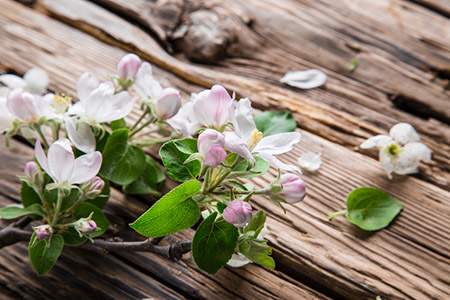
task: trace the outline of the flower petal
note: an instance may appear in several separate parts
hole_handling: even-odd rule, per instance
[[[231,152],[238,154],[240,156],[245,159],[250,161],[254,161],[253,154],[252,156],[251,152],[248,147],[247,143],[248,142],[237,135],[233,132],[224,132],[225,140],[225,148]]]
[[[6,74],[4,75],[0,75],[0,83],[1,83],[6,86],[10,89],[22,89],[25,87],[26,83],[21,77],[14,75],[10,74]]]
[[[7,103],[8,110],[12,113],[15,117],[24,121],[31,121],[39,117],[35,104],[35,97],[31,94],[18,89],[12,91],[8,94]]]
[[[303,154],[299,157],[298,162],[299,166],[303,169],[310,172],[316,172],[320,167],[322,162],[320,156],[321,158],[321,154],[319,153],[308,152]]]
[[[363,142],[360,146],[361,149],[367,149],[375,147],[379,148],[383,148],[387,145],[391,143],[393,141],[391,137],[386,135],[378,135],[376,136],[370,137],[370,138]]]
[[[406,174],[417,173],[420,161],[431,161],[431,150],[425,145],[421,143],[410,143],[405,145],[402,150],[398,155],[395,161],[395,165],[394,169],[395,173],[403,175]]]
[[[87,153],[95,151],[96,143],[95,137],[89,125],[83,122],[76,123],[75,119],[71,118],[66,118],[65,123],[66,129],[70,140],[76,148],[85,153]]]
[[[76,84],[76,89],[77,95],[80,101],[84,101],[88,99],[89,96],[99,85],[100,84],[96,77],[89,73],[83,73],[78,80]]]
[[[398,123],[392,127],[390,131],[390,135],[394,140],[403,145],[405,145],[408,143],[416,142],[420,141],[420,138],[413,126],[407,123]]]
[[[224,87],[218,85],[214,85],[210,90],[206,90],[199,93],[194,101],[194,113],[197,119],[202,125],[219,127],[225,124],[231,120],[234,101],[230,96]]]
[[[148,98],[153,99],[158,98],[162,91],[162,88],[158,81],[153,78],[152,71],[152,66],[147,62],[141,63],[141,65],[136,75],[135,81],[133,86],[137,94],[142,98]]]
[[[46,173],[50,174],[49,170],[47,157],[42,147],[40,140],[37,140],[35,144],[35,156],[38,162],[41,167]]]
[[[228,266],[235,268],[239,268],[251,263],[251,261],[243,255],[239,253],[235,254],[233,254],[229,261],[227,263]]]
[[[282,170],[292,172],[297,172],[301,173],[300,169],[296,166],[291,164],[288,164],[284,163],[273,155],[263,152],[258,154],[260,155],[260,157],[267,161],[273,167]]]
[[[389,179],[393,178],[392,177],[392,173],[394,170],[394,165],[392,156],[389,153],[386,148],[381,148],[379,151],[379,160],[382,166],[386,172]]]
[[[71,178],[75,160],[73,151],[69,139],[61,139],[52,144],[49,148],[48,157],[49,175],[51,175],[55,181],[60,182],[66,182]]]
[[[256,127],[253,117],[253,111],[250,100],[248,98],[244,98],[237,102],[235,109],[234,118],[232,122],[235,130],[238,135],[246,141],[248,141]]]
[[[96,119],[98,123],[106,122],[110,122],[126,117],[132,110],[135,102],[135,98],[131,97],[129,93],[125,91],[115,94],[106,102],[104,104],[98,113]]]
[[[0,134],[9,129],[14,119],[14,116],[12,115],[7,107],[7,99],[3,97],[0,96]]]
[[[90,180],[97,175],[100,169],[102,161],[102,156],[99,151],[95,151],[81,156],[76,159],[74,163],[73,173],[70,179],[70,183],[75,184],[80,184],[86,182]]]
[[[42,95],[47,90],[48,82],[49,84],[49,79],[47,74],[44,70],[37,68],[33,68],[26,72],[24,76],[24,80],[26,84],[25,86],[25,90],[33,94]]]
[[[190,101],[185,103],[178,112],[175,116],[167,120],[168,124],[185,136],[192,136],[200,127],[199,123],[195,117],[193,109],[194,101]]]
[[[288,85],[302,89],[310,89],[315,88],[321,86],[326,82],[327,78],[326,74],[319,70],[313,69],[302,71],[294,71],[286,73],[283,78],[279,81]]]
[[[264,137],[257,144],[253,151],[253,152],[258,153],[262,153],[262,152],[273,155],[283,154],[291,150],[295,144],[299,142],[301,138],[301,134],[297,132],[286,132],[284,133],[280,133]]]

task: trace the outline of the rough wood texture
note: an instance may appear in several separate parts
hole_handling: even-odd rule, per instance
[[[419,30],[405,36],[412,28],[398,30],[387,8],[367,1],[378,13],[384,13],[387,21],[382,24],[366,22],[361,29],[358,21],[368,17],[359,13],[361,4],[348,5],[344,15],[336,14],[341,10],[332,6],[334,2],[318,7],[320,0],[297,7],[302,3],[280,2],[286,5],[262,1],[247,1],[245,8],[233,2],[223,5],[201,1],[192,6],[188,0],[183,10],[185,16],[179,20],[185,27],[191,26],[190,15],[200,12],[209,12],[234,21],[224,29],[212,30],[227,33],[233,28],[234,35],[240,33],[241,39],[229,38],[234,41],[233,45],[224,42],[229,58],[217,61],[217,65],[202,66],[171,56],[147,33],[100,7],[84,1],[63,1],[45,0],[39,7],[48,13],[109,43],[136,52],[158,66],[190,82],[203,86],[209,86],[215,82],[221,82],[230,89],[246,96],[250,96],[258,108],[286,108],[294,113],[300,127],[334,142],[353,148],[361,143],[363,138],[386,131],[394,124],[400,121],[410,122],[419,130],[434,153],[432,164],[423,167],[421,177],[446,189],[450,189],[450,128],[444,124],[446,117],[435,119],[434,111],[445,113],[449,108],[449,92],[442,87],[448,81],[435,78],[437,74],[445,74],[450,66],[450,46],[447,39],[441,37],[450,37],[450,21],[415,7],[417,14],[412,14],[398,4],[392,6],[407,22],[424,23],[431,17],[438,25],[428,32],[438,33],[425,35]],[[280,87],[278,80],[286,71],[311,67],[325,69],[330,78],[325,88],[304,92]],[[168,2],[163,2],[101,0],[102,5],[111,7],[141,23],[143,19],[147,20],[147,27],[156,32],[161,31],[156,15]],[[354,72],[348,72],[348,65],[354,56],[358,59],[360,67]],[[442,46],[438,48],[417,42],[418,35]],[[416,49],[423,57],[428,56],[430,61],[426,61],[411,54],[409,49]],[[418,115],[415,116],[398,109],[396,105]],[[184,42],[180,47],[184,50],[191,47]],[[223,36],[218,35],[218,43],[222,44]],[[306,41],[298,48],[298,40]],[[111,24],[104,28],[103,23]],[[299,15],[291,15],[291,11]]]
[[[449,265],[450,261],[448,240],[450,236],[448,221],[450,217],[449,192],[418,179],[409,177],[402,180],[388,181],[376,161],[325,140],[313,134],[302,132],[305,140],[284,160],[293,162],[300,153],[309,150],[323,152],[324,165],[317,175],[306,176],[308,184],[308,197],[302,204],[287,207],[287,215],[266,200],[258,199],[256,204],[269,210],[269,236],[283,280],[295,285],[296,280],[307,281],[316,286],[325,287],[335,297],[357,299],[374,299],[377,294],[387,299],[444,299],[450,297]],[[87,68],[102,77],[114,71],[117,60],[125,53],[121,49],[112,47],[69,27],[16,4],[2,0],[4,10],[0,11],[0,35],[4,44],[0,49],[3,67],[22,73],[32,66],[39,65],[50,73],[52,89],[70,93],[79,74]],[[121,39],[142,38],[145,57],[179,76],[179,78],[158,69],[157,76],[164,76],[174,85],[187,92],[197,89],[181,79],[207,86],[212,80],[223,81],[230,87],[238,89],[243,95],[251,95],[263,107],[270,97],[284,100],[287,94],[302,100],[301,104],[307,107],[306,112],[301,111],[297,103],[280,103],[279,107],[288,107],[297,113],[297,119],[308,118],[314,133],[331,134],[329,138],[336,137],[363,136],[371,130],[380,132],[377,126],[362,122],[367,130],[361,133],[351,126],[345,131],[335,131],[345,126],[338,123],[342,120],[361,121],[347,113],[337,112],[329,106],[266,82],[227,74],[221,71],[213,71],[176,60],[163,51],[147,34],[118,22],[116,17],[102,10],[96,18],[107,17],[111,28],[123,25],[122,30],[135,30]],[[326,220],[326,213],[343,208],[345,196],[353,188],[362,185],[373,185],[381,187],[400,199],[405,205],[405,210],[391,227],[375,234],[369,235],[363,233],[341,220],[331,223]],[[279,294],[283,291],[273,292],[274,284],[268,280],[273,273],[262,275],[260,268],[252,267],[237,271],[224,270],[215,277],[203,276],[188,262],[189,269],[177,265],[169,272],[159,275],[158,280],[180,276],[203,292],[201,286],[214,287],[219,290],[218,295],[226,289],[225,293],[234,294],[234,285],[217,286],[226,278],[239,282],[244,279],[254,282],[269,282],[262,290],[272,290],[266,297]],[[86,22],[73,22],[78,17],[76,11],[66,14],[66,21],[94,34],[93,25],[86,29]],[[129,42],[120,42],[97,30],[96,36],[127,49],[133,48]],[[1,190],[4,195],[17,195],[16,187],[7,182]],[[130,201],[127,205],[127,211],[119,208],[115,213],[122,217],[139,206]],[[154,257],[146,254],[145,272],[160,273],[153,271]],[[127,261],[143,268],[139,261],[131,254]],[[94,5],[92,10],[86,10],[84,16],[99,13]],[[260,185],[267,184],[270,178],[255,181]],[[290,297],[297,292],[289,289],[284,295]],[[254,292],[250,284],[245,292]],[[226,272],[234,272],[240,280]],[[155,56],[152,51],[156,51],[159,56]],[[442,125],[442,130],[449,130]],[[159,47],[152,50],[151,46]]]

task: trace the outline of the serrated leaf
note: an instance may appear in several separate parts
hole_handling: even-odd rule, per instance
[[[129,226],[140,234],[147,237],[162,237],[190,227],[196,223],[200,217],[200,211],[196,202],[192,200],[192,196],[199,192],[201,188],[200,182],[196,180],[190,180],[176,187],[167,193],[160,199],[148,210],[143,214],[134,222]]]
[[[272,111],[266,111],[260,113],[255,116],[255,122],[257,129],[263,133],[265,137],[271,135],[278,133],[295,131],[296,126],[296,122],[290,112]]]
[[[35,233],[33,233],[29,243],[28,251],[29,255],[33,268],[39,275],[43,275],[49,272],[55,264],[61,254],[64,247],[64,240],[62,236],[58,234],[52,235],[49,240],[37,240]]]
[[[201,170],[201,164],[197,159],[187,163],[184,162],[192,155],[197,152],[197,141],[194,139],[189,138],[185,139],[175,140],[167,142],[161,147],[159,152],[161,159],[169,177],[176,181],[183,182],[190,179],[197,178]]]
[[[216,219],[217,215],[217,212],[211,214],[201,223],[196,232],[192,244],[192,254],[197,265],[203,270],[211,274],[215,273],[229,261],[236,247],[239,234],[238,229],[231,224],[227,223],[223,218]]]

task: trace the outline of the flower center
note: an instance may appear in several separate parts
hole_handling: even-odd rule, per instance
[[[65,112],[71,103],[72,99],[71,97],[63,94],[56,94],[53,98],[52,104],[51,104],[56,113],[60,113],[61,114]]]
[[[259,141],[263,138],[263,133],[256,129],[251,133],[251,134],[249,142],[249,148],[252,149],[256,146]]]
[[[391,144],[386,148],[386,152],[390,155],[393,156],[397,156],[401,151],[401,147],[398,145],[394,143],[392,144]]]

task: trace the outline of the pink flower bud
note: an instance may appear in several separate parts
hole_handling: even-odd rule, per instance
[[[30,161],[25,164],[24,171],[25,175],[31,180],[33,179],[36,174],[40,171],[38,166],[36,162],[32,161]]]
[[[225,141],[224,135],[216,130],[211,129],[207,129],[201,133],[198,138],[198,148],[199,152],[203,157],[203,163],[207,166],[214,167],[218,165],[223,162],[227,155],[224,149]]]
[[[38,226],[33,228],[33,229],[38,240],[44,240],[48,239],[53,233],[53,230],[51,226],[49,225],[42,225]]]
[[[165,120],[170,118],[174,116],[179,110],[181,106],[181,97],[179,91],[173,88],[165,88],[161,93],[159,97],[155,102],[155,112],[159,119]]]
[[[223,213],[223,217],[227,222],[236,226],[237,227],[242,227],[246,225],[250,219],[252,214],[252,207],[247,202],[240,200],[234,200],[229,202]]]
[[[306,194],[306,185],[304,181],[297,175],[290,173],[288,173],[281,176],[280,181],[282,188],[281,195],[283,195],[286,201],[291,204],[299,202],[303,200]]]
[[[100,195],[104,187],[105,183],[100,177],[96,176],[93,178],[84,185],[83,188],[85,195],[88,199],[92,199]]]
[[[97,225],[95,221],[91,219],[83,218],[81,219],[80,219],[74,223],[75,230],[81,235],[85,235],[94,231],[97,229]]]
[[[127,80],[133,80],[142,63],[141,59],[136,55],[130,53],[121,58],[117,66],[117,68],[120,79]]]

